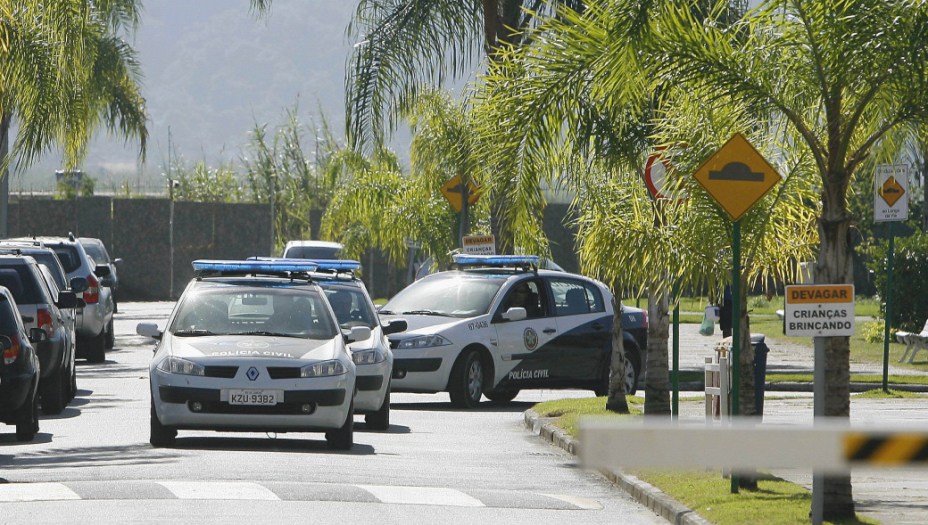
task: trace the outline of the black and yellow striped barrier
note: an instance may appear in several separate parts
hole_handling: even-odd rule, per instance
[[[803,427],[758,425],[747,422],[730,425],[707,425],[703,423],[644,422],[618,422],[611,418],[587,418],[580,422],[580,458],[586,468],[615,468],[628,467],[745,469],[754,468],[807,468],[820,472],[846,472],[857,465],[884,468],[911,467],[928,468],[928,428],[882,428],[870,430],[837,423]]]
[[[852,463],[859,463],[880,466],[911,466],[918,463],[928,463],[928,434],[920,433],[905,432],[894,434],[882,433],[848,432],[844,438],[844,453],[847,460]]]

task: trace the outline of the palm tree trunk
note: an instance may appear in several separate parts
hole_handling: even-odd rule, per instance
[[[850,218],[847,212],[843,186],[836,184],[826,184],[822,199],[823,209],[818,226],[820,238],[820,250],[815,268],[815,282],[821,284],[853,284],[853,248],[848,241]],[[825,342],[825,416],[849,418],[850,412],[849,371],[849,337],[826,337]],[[850,475],[827,476],[824,481],[824,520],[835,520],[853,517],[855,512]],[[848,180],[842,172],[829,176],[833,180]]]
[[[610,411],[622,414],[629,414],[629,409],[626,396],[625,379],[625,373],[624,344],[621,307],[621,293],[618,287],[613,287],[613,299],[614,315],[612,331],[612,349],[610,369],[610,379],[608,389],[608,395],[605,408]]]
[[[648,296],[649,301],[648,308],[649,317],[647,363],[645,381],[645,415],[670,415],[669,374],[668,359],[669,323],[669,295],[667,291],[652,293],[649,289]]]
[[[6,238],[9,234],[9,170],[7,166],[9,151],[9,140],[10,128],[12,117],[6,113],[0,120],[0,170],[0,207],[0,238]]]

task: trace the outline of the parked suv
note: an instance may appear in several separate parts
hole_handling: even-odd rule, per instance
[[[17,255],[27,255],[33,257],[38,263],[48,278],[55,286],[50,285],[49,288],[57,299],[57,290],[71,291],[78,295],[87,289],[87,279],[82,277],[76,277],[69,279],[55,252],[50,248],[46,247],[39,241],[27,242],[2,240],[0,244],[0,254]],[[76,322],[78,305],[73,308],[60,308],[64,317],[70,342],[69,347],[76,356]],[[71,375],[71,383],[67,398],[72,400],[77,391],[76,381],[76,369],[72,366]]]
[[[77,340],[77,356],[86,358],[90,362],[102,362],[105,358],[105,350],[112,347],[114,342],[113,321],[114,305],[111,289],[105,285],[102,279],[110,274],[110,268],[105,264],[97,264],[87,253],[83,246],[72,234],[67,237],[39,237],[19,239],[18,240],[40,241],[55,251],[70,279],[81,276],[87,280],[87,288],[80,297],[85,304],[78,311],[76,326]]]
[[[0,284],[8,289],[15,301],[23,323],[27,329],[38,328],[47,333],[47,339],[36,345],[41,367],[39,389],[43,412],[47,414],[59,414],[70,399],[75,357],[62,309],[74,308],[77,303],[75,293],[58,291],[56,285],[48,280],[36,261],[31,256],[0,255]]]
[[[88,254],[98,265],[105,264],[110,268],[110,275],[102,278],[101,282],[104,286],[108,286],[112,292],[114,307],[114,312],[118,312],[117,296],[119,281],[116,267],[122,263],[122,258],[111,258],[102,240],[97,238],[85,237],[79,237],[78,240],[82,245]]]
[[[40,365],[33,343],[27,335],[15,301],[8,289],[0,286],[0,362],[0,422],[16,426],[16,440],[21,441],[32,441],[39,428],[38,413]],[[45,335],[42,330],[32,329],[30,333],[36,342],[42,341]]]

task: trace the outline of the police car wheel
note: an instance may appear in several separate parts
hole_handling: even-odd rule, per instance
[[[449,385],[449,393],[453,405],[460,408],[474,408],[479,405],[483,392],[484,372],[483,363],[479,353],[475,350],[470,350],[462,353],[459,357],[452,370]]]
[[[633,395],[636,393],[638,381],[640,365],[637,359],[631,356],[633,355],[637,355],[637,348],[626,350],[625,361],[625,386],[627,395]],[[636,354],[630,354],[633,350]]]
[[[501,404],[510,402],[519,394],[520,390],[518,389],[497,389],[485,392],[484,395],[490,400],[495,403]]]
[[[388,430],[390,425],[390,394],[389,385],[382,405],[376,412],[367,414],[365,416],[365,421],[368,427],[375,430]]]
[[[637,389],[638,369],[634,361],[630,356],[629,352],[625,353],[625,387],[627,395],[634,395]],[[606,361],[603,366],[600,383],[594,390],[595,395],[599,397],[608,396],[611,377],[611,365],[610,361]]]
[[[325,435],[328,447],[335,450],[350,450],[353,445],[353,422],[354,418],[353,401],[350,406],[347,414],[345,423],[337,430],[328,431]]]
[[[152,402],[151,411],[150,436],[150,444],[154,447],[168,447],[173,446],[177,435],[177,430],[163,425],[161,423],[157,416]]]
[[[105,361],[105,330],[97,335],[86,339],[85,344],[87,345],[86,354],[87,361],[91,363],[101,363]]]

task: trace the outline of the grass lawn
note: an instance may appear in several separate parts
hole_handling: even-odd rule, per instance
[[[756,491],[741,490],[738,494],[731,494],[731,481],[716,471],[679,471],[634,469],[627,472],[658,488],[671,497],[687,506],[709,521],[718,525],[740,525],[745,523],[784,524],[808,523],[811,504],[811,493],[803,487],[770,475],[762,475]],[[631,415],[617,415],[605,411],[605,398],[560,399],[535,405],[532,409],[543,417],[556,417],[555,424],[573,436],[577,436],[579,419],[586,416],[601,416],[627,418],[635,418],[641,415],[644,401],[641,397],[627,396]],[[871,520],[858,519],[839,522],[824,522],[846,525],[877,523]]]

